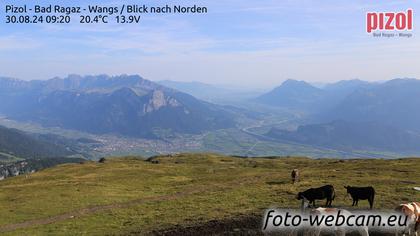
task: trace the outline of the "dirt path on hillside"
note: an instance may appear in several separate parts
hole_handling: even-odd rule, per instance
[[[43,225],[50,224],[81,217],[103,211],[121,208],[127,208],[132,206],[149,202],[153,202],[168,201],[173,200],[184,197],[205,192],[224,191],[229,189],[233,189],[239,185],[250,184],[256,182],[261,178],[271,176],[270,174],[266,174],[258,176],[251,176],[246,179],[239,179],[228,182],[228,186],[212,185],[204,185],[200,187],[196,187],[188,189],[184,191],[166,195],[149,197],[130,201],[123,203],[118,203],[84,208],[66,213],[49,217],[25,221],[24,222],[0,226],[0,233],[3,233],[26,228]]]

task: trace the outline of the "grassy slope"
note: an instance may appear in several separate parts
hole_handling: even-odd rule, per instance
[[[6,225],[54,216],[75,211],[75,217],[45,225],[39,225],[7,232],[11,235],[73,234],[77,232],[91,235],[112,234],[126,234],[132,232],[145,232],[178,224],[194,224],[221,217],[230,217],[240,214],[260,213],[266,208],[272,206],[298,208],[299,203],[295,198],[297,191],[329,183],[336,185],[337,197],[334,205],[349,206],[352,202],[348,199],[344,201],[344,185],[372,185],[377,189],[376,208],[392,208],[398,203],[420,199],[420,193],[412,191],[412,187],[420,185],[420,174],[417,170],[420,165],[420,159],[388,160],[351,160],[347,161],[329,160],[312,160],[304,158],[258,159],[256,168],[253,160],[226,157],[208,154],[182,154],[172,158],[160,158],[161,164],[152,164],[136,158],[121,158],[109,160],[105,163],[68,164],[36,173],[27,178],[20,176],[0,182],[0,231]],[[299,168],[302,173],[302,181],[295,185],[291,185],[289,176],[292,168]],[[91,207],[107,205],[106,209],[99,208],[92,212]],[[366,207],[367,203],[363,201],[360,207]],[[83,211],[76,211],[84,208],[90,208]]]

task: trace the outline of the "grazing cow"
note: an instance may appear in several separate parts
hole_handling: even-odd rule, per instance
[[[373,207],[374,199],[375,195],[375,191],[373,187],[353,187],[347,186],[345,187],[347,190],[347,194],[350,194],[353,200],[353,202],[352,206],[357,206],[359,200],[368,200],[370,207],[371,210]]]
[[[326,203],[326,207],[330,207],[335,197],[335,193],[334,188],[332,185],[328,185],[317,188],[311,188],[303,192],[299,192],[297,196],[297,200],[301,200],[305,199],[309,201],[309,206],[312,202],[314,208],[315,206],[316,208],[315,200],[321,200],[326,198],[327,199]]]
[[[297,169],[293,169],[291,173],[291,176],[293,184],[294,184],[299,181],[299,170]]]
[[[416,236],[420,234],[420,202],[411,202],[413,203],[401,204],[394,210],[408,217],[408,224],[406,228],[403,233],[408,233],[408,235],[416,235]],[[396,235],[398,235],[398,232],[396,232]]]
[[[359,235],[364,236],[368,236],[369,234],[368,227],[365,226],[353,227],[350,228],[345,225],[341,225],[343,226],[335,226],[331,227],[323,226],[311,226],[311,228],[308,228],[310,235],[318,236],[322,233],[329,233],[334,235],[345,236],[347,232],[348,233],[353,233],[353,231],[357,231]],[[336,217],[338,213],[339,211],[341,216],[348,217],[352,215],[352,213],[348,211],[343,209],[333,208],[324,208],[320,207],[310,211],[311,216],[312,215],[324,215],[326,216],[331,215],[335,217]]]
[[[158,160],[154,159],[150,161],[152,162],[150,163],[154,164],[158,164],[161,162]]]

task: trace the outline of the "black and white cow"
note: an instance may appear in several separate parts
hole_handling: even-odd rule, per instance
[[[326,226],[325,224],[317,226],[311,226],[307,229],[309,232],[303,235],[312,235],[316,236],[325,235],[335,235],[339,236],[352,235],[353,232],[357,232],[359,236],[369,236],[369,231],[367,226],[354,226],[350,228],[346,225],[336,226],[338,225],[330,226]],[[337,216],[338,213],[348,219],[354,214],[345,209],[331,208],[326,208],[318,207],[320,208],[312,209],[310,212],[311,215]],[[351,220],[346,221],[354,225],[356,224]]]
[[[345,187],[347,190],[347,194],[350,194],[353,200],[353,202],[352,206],[357,206],[359,200],[368,200],[370,207],[371,210],[373,207],[374,199],[375,195],[375,191],[373,187],[369,186],[370,187],[357,187],[345,186]]]

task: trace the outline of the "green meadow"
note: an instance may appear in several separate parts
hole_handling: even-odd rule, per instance
[[[392,209],[401,202],[420,200],[420,192],[413,191],[413,187],[420,185],[420,158],[414,158],[387,160],[375,159],[353,160],[324,159],[318,160],[301,157],[274,158],[240,158],[200,153],[155,157],[156,164],[138,157],[107,158],[106,163],[88,162],[77,164],[65,164],[25,176],[10,178],[0,182],[0,232],[5,235],[145,235],[175,227],[189,227],[206,223],[212,220],[229,219],[250,215],[261,215],[268,207],[299,208],[300,203],[296,198],[297,193],[311,187],[317,187],[327,184],[335,185],[337,196],[332,205],[352,209],[350,199],[346,197],[344,186],[373,186],[376,190],[375,209]],[[300,169],[301,181],[293,185],[290,176],[291,169]],[[367,201],[360,201],[358,209],[368,208]],[[319,206],[325,201],[318,201]]]

